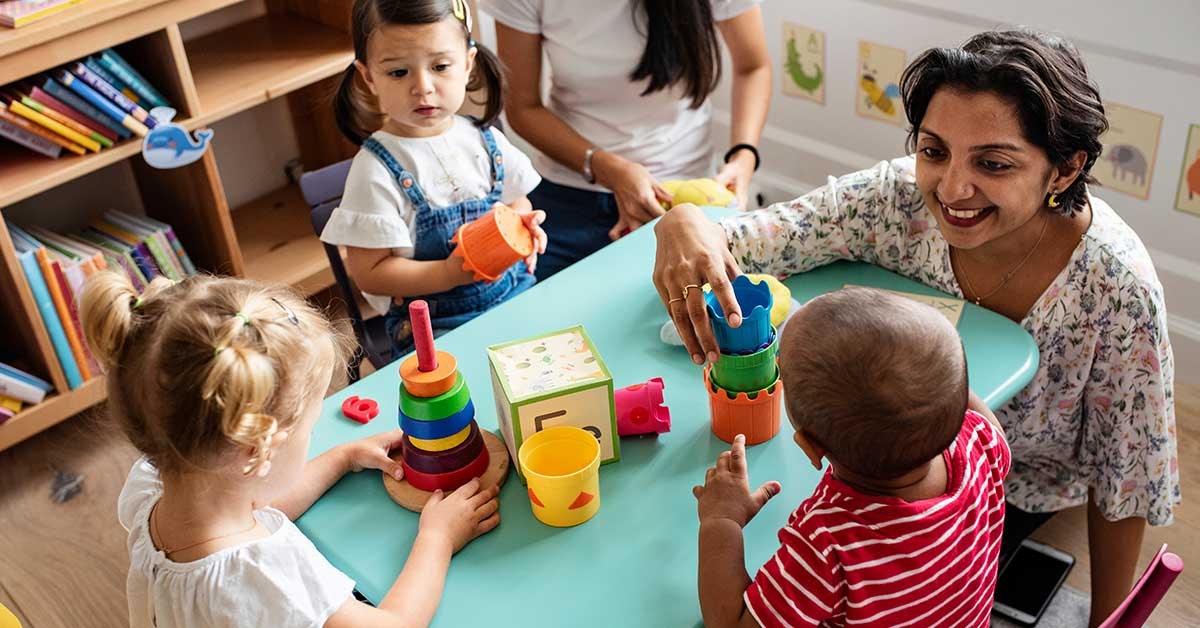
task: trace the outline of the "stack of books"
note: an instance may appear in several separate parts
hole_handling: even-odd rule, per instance
[[[144,137],[158,122],[147,112],[157,106],[170,106],[161,94],[135,69],[113,49],[107,49],[97,54],[42,75],[0,88],[0,136],[46,157],[57,158],[65,151],[78,155],[99,152],[133,136]]]
[[[126,274],[140,292],[154,277],[163,276],[175,281],[196,273],[196,269],[170,225],[147,217],[110,210],[77,234],[62,235],[37,227],[22,228],[8,222],[8,227],[23,271],[69,387],[74,389],[99,374],[99,368],[85,343],[78,313],[78,298],[88,277],[103,270],[110,269]]]
[[[0,26],[11,28],[18,28],[52,15],[78,4],[85,0],[12,0],[8,1],[0,1]]]
[[[50,383],[33,375],[0,361],[0,425],[20,412],[26,405],[34,405],[40,403],[53,388]]]

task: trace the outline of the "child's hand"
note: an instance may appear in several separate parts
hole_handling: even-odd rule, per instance
[[[348,471],[358,472],[364,469],[378,469],[387,473],[397,480],[403,479],[403,466],[389,457],[390,452],[401,445],[403,433],[399,428],[388,432],[346,443],[343,447]]]
[[[418,536],[427,535],[444,539],[457,552],[470,541],[495,528],[499,524],[498,499],[499,486],[494,486],[482,491],[480,482],[477,477],[446,497],[441,490],[436,490],[426,503],[420,516]]]
[[[536,267],[538,255],[545,253],[548,242],[548,237],[544,230],[539,226],[546,220],[546,213],[542,210],[535,210],[533,211],[521,211],[520,213],[522,220],[533,236],[534,248],[534,252],[524,260],[527,266],[529,274],[534,274]]]
[[[715,466],[707,469],[704,486],[695,486],[692,491],[698,501],[698,513],[701,523],[709,520],[728,519],[743,527],[755,516],[766,502],[781,491],[781,485],[775,481],[766,482],[751,494],[749,487],[745,458],[745,437],[739,434],[735,439],[730,450],[719,455]]]

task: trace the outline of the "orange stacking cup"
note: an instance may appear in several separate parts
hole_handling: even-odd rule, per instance
[[[711,381],[711,365],[704,369],[705,386],[709,396],[712,421],[712,430],[717,437],[731,444],[737,434],[745,435],[747,445],[759,444],[773,438],[780,430],[783,392],[782,381],[778,379],[771,385],[760,391],[752,393],[726,391]]]
[[[494,281],[510,267],[533,252],[533,239],[531,233],[515,210],[503,204],[496,204],[492,210],[458,229],[451,241],[458,244],[453,253],[464,260],[463,269],[475,272],[475,280]]]

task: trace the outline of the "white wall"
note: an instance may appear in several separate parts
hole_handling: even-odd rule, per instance
[[[1197,0],[1159,0],[1150,4],[1112,0],[1074,1],[1016,0],[1000,3],[977,0],[766,0],[762,6],[768,43],[776,70],[773,103],[761,149],[765,164],[755,180],[773,201],[822,185],[826,175],[846,173],[903,153],[905,133],[902,128],[856,115],[854,105],[858,41],[862,39],[907,50],[909,62],[926,47],[959,45],[977,31],[999,26],[1025,25],[1058,32],[1074,40],[1084,56],[1092,79],[1100,86],[1102,98],[1164,115],[1150,198],[1144,201],[1103,187],[1093,191],[1109,202],[1140,235],[1154,259],[1165,288],[1180,379],[1200,383],[1200,250],[1194,244],[1200,225],[1200,217],[1176,211],[1174,205],[1188,127],[1200,122],[1200,4]],[[826,32],[827,66],[826,103],[821,105],[781,94],[780,85],[783,59],[782,34],[784,20]],[[727,138],[729,89],[724,87],[716,92],[716,138]]]

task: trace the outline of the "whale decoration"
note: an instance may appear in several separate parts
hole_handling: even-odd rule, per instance
[[[171,107],[154,107],[149,114],[159,122],[144,139],[142,150],[143,159],[152,167],[160,169],[169,169],[181,167],[195,162],[201,158],[212,140],[213,134],[212,129],[201,129],[196,131],[194,140],[182,125],[171,122],[177,112]]]

